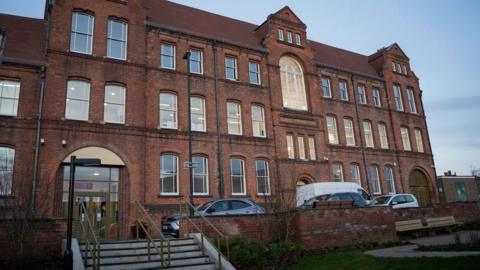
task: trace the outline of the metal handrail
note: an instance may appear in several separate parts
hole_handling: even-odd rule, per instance
[[[83,203],[80,203],[82,213],[85,213],[86,218],[88,227],[86,230],[83,223],[86,221],[82,220],[80,222],[84,238],[86,242],[86,246],[84,250],[84,264],[87,265],[88,252],[90,252],[92,259],[94,269],[97,270],[99,269],[100,261],[100,245],[94,231],[93,225],[89,217],[90,215],[87,209]],[[93,242],[90,249],[90,237]]]
[[[198,211],[192,204],[187,201],[185,201],[186,206],[187,206],[193,209],[194,213],[197,213],[198,216],[215,231],[218,235],[217,239],[216,237],[217,242],[217,246],[213,245],[213,246],[216,250],[218,253],[218,263],[219,269],[222,269],[222,257],[223,255],[220,250],[220,244],[222,239],[224,239],[226,244],[226,249],[227,251],[226,258],[229,258],[229,238],[227,237],[217,228],[209,221],[207,220],[205,216]],[[196,225],[190,217],[189,217],[187,213],[186,215],[181,215],[182,218],[186,218],[186,220],[190,222],[200,233],[202,249],[202,253],[204,254],[205,253],[204,248],[204,238],[209,238],[205,236],[204,237],[203,227],[203,223],[201,223],[201,229]],[[181,196],[180,199],[180,212],[182,212],[181,209],[182,201],[183,201]]]
[[[165,254],[164,251],[164,242],[167,242],[167,266],[170,266],[171,262],[171,245],[170,240],[165,238],[163,234],[159,228],[153,220],[153,219],[143,206],[137,201],[135,201],[136,208],[148,219],[152,226],[149,227],[155,227],[157,231],[161,235],[160,242],[160,250],[157,245],[157,244],[153,239],[150,233],[143,223],[141,219],[137,217],[135,221],[136,225],[136,238],[139,239],[139,226],[144,231],[148,241],[147,242],[148,246],[147,249],[149,261],[151,256],[150,247],[150,243],[152,243],[157,252],[160,257],[161,265],[161,269],[163,270],[165,266],[164,261]]]

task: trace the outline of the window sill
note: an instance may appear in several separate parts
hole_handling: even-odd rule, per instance
[[[128,59],[114,58],[115,57],[104,56],[103,58],[106,60],[108,60],[112,62],[122,63],[129,62]]]
[[[183,197],[182,195],[178,194],[165,194],[159,193],[157,197],[162,198],[179,198]]]
[[[120,4],[127,5],[127,2],[129,1],[125,0],[106,0],[108,1]]]

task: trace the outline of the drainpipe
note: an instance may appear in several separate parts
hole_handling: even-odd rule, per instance
[[[355,82],[356,76],[352,74],[351,77],[351,82],[353,89],[353,101],[354,99],[356,117],[359,128],[360,140],[360,148],[362,156],[363,165],[365,172],[365,177],[368,189],[372,196],[373,196],[372,190],[370,186],[369,176],[366,161],[364,145],[364,136],[362,122],[360,121],[357,98],[356,86]]]
[[[219,198],[224,198],[224,189],[223,168],[223,161],[221,147],[221,135],[220,128],[221,130],[220,113],[220,103],[218,89],[218,85],[217,62],[217,41],[213,40],[212,42],[213,54],[214,78],[214,87],[215,103],[216,125],[216,146],[217,168],[218,192]]]

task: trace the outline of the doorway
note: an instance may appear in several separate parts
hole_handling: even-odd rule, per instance
[[[410,173],[409,180],[409,184],[410,192],[416,197],[418,201],[420,206],[422,207],[426,206],[431,203],[430,192],[430,185],[429,187],[427,176],[421,171],[417,169],[415,169]]]

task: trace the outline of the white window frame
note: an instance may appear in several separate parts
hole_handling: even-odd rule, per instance
[[[269,164],[267,160],[260,159],[256,159],[255,162],[256,175],[257,189],[257,195],[260,196],[267,196],[271,195],[270,183]],[[258,173],[258,166],[257,162],[264,162],[265,166],[265,168],[266,176],[259,176]],[[264,192],[264,193],[259,192],[259,180],[262,179],[265,181],[265,186],[268,192]]]
[[[377,165],[370,165],[368,169],[369,179],[370,183],[370,187],[374,189],[370,191],[370,192],[375,195],[378,195],[382,193],[380,183],[380,178],[379,174],[378,167]],[[376,170],[372,171],[372,168]],[[375,173],[375,175],[372,175],[372,173]]]
[[[331,85],[331,83],[330,78],[326,77],[322,77],[321,80],[322,92],[322,96],[325,98],[332,98]],[[324,84],[326,81],[327,85]]]
[[[344,126],[346,141],[346,145],[349,146],[356,146],[355,133],[353,124],[353,120],[349,118],[344,118]]]
[[[249,66],[249,80],[250,84],[259,85],[261,85],[260,66],[261,65],[257,62],[251,61],[250,60],[248,64]],[[255,82],[251,80],[251,76],[252,74],[254,75],[257,81]],[[251,67],[254,66],[255,68],[255,70],[252,70]]]
[[[335,162],[337,163],[333,163],[331,169],[332,167],[332,180],[335,182],[344,182],[344,181],[343,165],[340,163]],[[339,178],[336,178],[336,172],[338,168],[340,173]],[[337,181],[338,180],[340,181]]]
[[[393,72],[397,72],[396,67],[396,66],[395,62],[392,62],[392,68]]]
[[[284,41],[284,33],[283,29],[278,29],[278,40],[280,41]]]
[[[241,135],[243,134],[242,125],[242,113],[241,106],[239,103],[235,102],[227,102],[227,120],[228,130],[228,134],[233,135]],[[236,108],[237,114],[236,112],[237,117],[233,117],[229,114],[230,110],[230,106],[235,106]],[[238,125],[239,132],[235,132],[230,128],[230,124],[233,124]]]
[[[120,20],[108,19],[107,26],[108,29],[107,34],[107,57],[109,58],[121,60],[126,60],[127,58],[128,35],[128,24],[125,22]],[[124,35],[125,35],[124,40],[120,39],[114,39],[111,35],[111,23],[114,23],[112,22],[120,23],[122,26],[122,31]],[[123,52],[124,57],[115,57],[111,55],[111,45],[110,45],[112,41],[116,41],[122,43],[123,45]]]
[[[387,190],[388,194],[396,194],[396,189],[395,185],[394,172],[393,167],[389,166],[385,166],[384,169],[384,173],[385,179],[387,186]]]
[[[297,46],[301,46],[301,38],[300,34],[296,33],[298,34],[295,34],[295,43]]]
[[[203,183],[206,192],[195,192],[195,188],[193,191],[193,195],[196,196],[200,195],[201,196],[209,195],[209,181],[208,158],[204,156],[198,155],[194,155],[192,158],[192,163],[194,158],[203,158],[204,160],[205,170],[204,168],[205,173],[203,174],[196,173],[195,170],[199,166],[196,164],[194,164],[193,171],[192,170],[194,182],[195,180],[195,176],[198,176],[202,177],[204,183]],[[194,184],[194,186],[193,189],[195,186]]]
[[[317,160],[316,148],[315,137],[311,136],[308,137],[308,142],[309,154],[310,160]]]
[[[288,31],[287,32],[287,42],[291,44],[293,43],[293,41],[292,32]]]
[[[257,105],[252,105],[251,108],[252,131],[253,136],[255,137],[259,137],[263,138],[267,137],[266,131],[265,116],[265,111],[263,106]],[[261,114],[261,119],[255,119],[254,116],[253,112],[255,108],[257,108],[260,110]],[[260,130],[260,134],[256,134],[255,133],[255,126],[257,125],[259,129]],[[262,132],[264,133],[262,134],[261,134]]]
[[[364,132],[365,140],[365,147],[370,148],[375,148],[375,144],[373,135],[373,131],[372,126],[370,121],[364,120],[362,123]]]
[[[65,119],[74,120],[84,121],[88,121],[89,120],[90,96],[91,84],[88,82],[76,80],[68,80],[67,83],[66,105],[65,108]],[[85,113],[87,117],[81,118],[75,118],[70,115],[69,105],[70,101],[75,101],[84,102],[87,104]],[[88,85],[87,94],[87,98],[85,99],[75,98],[69,97],[69,89],[71,89],[70,83],[79,83]]]
[[[406,127],[401,127],[400,129],[401,133],[401,137],[403,146],[403,150],[406,151],[412,151],[411,144],[409,136],[409,129]]]
[[[411,114],[412,113],[417,113],[417,109],[415,101],[414,91],[413,88],[407,87],[407,98]]]
[[[0,177],[0,196],[8,196],[12,195],[12,188],[14,180],[15,157],[15,149],[8,147],[0,146],[0,158],[6,158],[0,164],[0,174],[6,175],[8,179]],[[11,159],[11,163],[7,161]],[[2,155],[5,154],[5,156]]]
[[[308,111],[307,96],[305,85],[305,82],[303,70],[300,64],[293,57],[284,56],[279,60],[280,66],[280,71],[282,94],[283,102],[283,106],[290,109],[304,111]],[[293,85],[295,89],[289,89]],[[294,80],[289,83],[288,80]]]
[[[225,78],[228,80],[237,81],[238,79],[238,72],[237,63],[237,59],[236,57],[227,55],[225,58],[224,65],[225,63]],[[233,70],[233,78],[230,78],[228,75],[228,70]],[[229,66],[228,62],[229,60],[233,60],[233,67]]]
[[[20,82],[14,81],[4,80],[0,80],[0,115],[9,116],[17,116],[18,114],[18,107],[19,103],[20,89],[21,85]],[[7,102],[13,102],[13,107],[11,113],[7,112],[2,112],[2,110],[6,108],[1,109],[3,106],[7,106],[4,104]],[[13,96],[14,97],[10,96],[7,97],[7,90],[5,90],[5,85],[8,85],[8,87],[13,87],[15,88],[15,92]]]
[[[298,149],[299,159],[303,160],[307,160],[305,148],[305,140],[303,135],[298,135],[297,137]]]
[[[415,138],[417,147],[417,152],[422,153],[426,152],[424,150],[423,137],[421,129],[417,128],[414,129],[415,134]]]
[[[328,140],[329,144],[333,144],[338,145],[339,143],[338,131],[336,117],[334,116],[330,116],[330,115],[326,117],[328,136]]]
[[[291,134],[287,134],[286,137],[287,144],[287,148],[288,158],[291,159],[295,159],[295,151],[294,136]]]
[[[160,46],[160,67],[166,69],[175,70],[176,68],[176,46],[172,44],[168,43],[162,43]],[[170,58],[171,58],[172,62],[172,66],[170,67],[165,65],[164,61],[161,60],[165,57]],[[170,55],[163,51],[164,47],[165,49],[167,47],[171,47],[172,49],[172,55]]]
[[[349,100],[348,93],[348,85],[346,81],[342,80],[340,80],[339,83],[339,91],[340,99],[344,101],[348,101]]]
[[[159,128],[162,129],[178,129],[178,99],[177,95],[172,93],[166,92],[161,92],[159,95]],[[162,112],[165,113],[173,112],[174,114],[174,126],[172,127],[166,127],[162,126],[162,116],[161,118]],[[173,109],[162,109],[162,105],[161,107],[162,101],[162,95],[169,95],[174,97],[175,105]]]
[[[191,54],[190,55],[189,63],[190,67],[190,73],[195,74],[203,74],[203,51],[194,49],[191,49],[189,50]],[[199,72],[195,72],[191,70],[193,69],[191,68],[193,63],[198,63],[200,71]],[[199,55],[200,59],[198,60],[192,58],[192,57],[194,53],[199,53]]]
[[[206,132],[207,128],[206,106],[205,99],[201,97],[193,96],[190,97],[191,101],[191,118],[191,123],[192,131],[205,132]],[[193,121],[195,117],[200,120],[203,121],[202,127],[203,128],[199,129],[194,128]],[[193,107],[194,102],[192,102],[194,99],[202,101],[201,102],[201,106],[200,110],[204,112],[198,113],[197,114],[198,109]]]
[[[367,102],[366,89],[364,85],[359,84],[357,87],[358,99],[359,97],[358,103],[361,104],[367,104]]]
[[[394,84],[393,87],[394,98],[395,104],[397,111],[404,111],[403,101],[402,98],[402,93],[400,85],[396,84]]]
[[[380,144],[380,148],[385,149],[389,149],[388,135],[387,131],[386,124],[382,123],[378,123],[377,126],[379,134]]]
[[[170,153],[164,153],[166,154],[161,154],[160,159],[160,195],[165,195],[169,196],[174,195],[179,195],[179,174],[178,176],[179,170],[178,171],[179,166],[178,161],[179,159],[177,155]],[[164,192],[163,189],[163,184],[162,175],[166,174],[164,173],[162,173],[163,163],[162,157],[164,156],[173,156],[176,161],[176,170],[174,174],[175,176],[176,188],[176,192]]]
[[[243,159],[237,158],[231,158],[230,161],[230,171],[231,181],[232,191],[232,195],[246,195],[246,181],[245,162]],[[233,184],[233,177],[237,177],[240,176],[242,177],[242,184],[243,192],[234,192],[233,189],[234,185]],[[241,167],[243,174],[241,175],[233,175],[232,171],[233,165],[233,161],[235,160],[239,160],[241,163]]]
[[[109,123],[124,124],[126,120],[125,108],[126,104],[126,88],[122,86],[114,85],[106,85],[105,87],[104,108],[104,121],[105,123]],[[121,106],[122,110],[121,109],[122,115],[122,121],[118,121],[112,120],[107,119],[107,106],[111,106],[109,105],[116,106]],[[124,103],[119,103],[111,101],[108,101],[107,89],[111,87],[117,88],[122,90],[123,98],[122,96],[123,102]]]
[[[72,17],[70,35],[70,51],[72,52],[86,54],[91,55],[92,53],[93,47],[93,43],[94,23],[95,19],[92,15],[85,13],[76,11],[72,13]],[[76,30],[76,20],[78,19],[75,17],[79,15],[86,16],[90,18],[89,23],[88,30],[86,33],[80,32]],[[77,35],[83,35],[87,37],[87,42],[88,40],[90,41],[85,51],[78,51],[74,49],[75,47],[75,40],[74,36],[76,36]]]
[[[374,104],[374,106],[381,108],[382,106],[380,91],[378,88],[373,88],[372,91],[373,98]]]
[[[361,182],[360,167],[358,164],[350,164],[351,168],[350,167],[351,177],[351,181],[355,183],[356,183],[361,186]]]
[[[403,74],[406,75],[408,74],[406,65],[401,66],[403,67]]]

